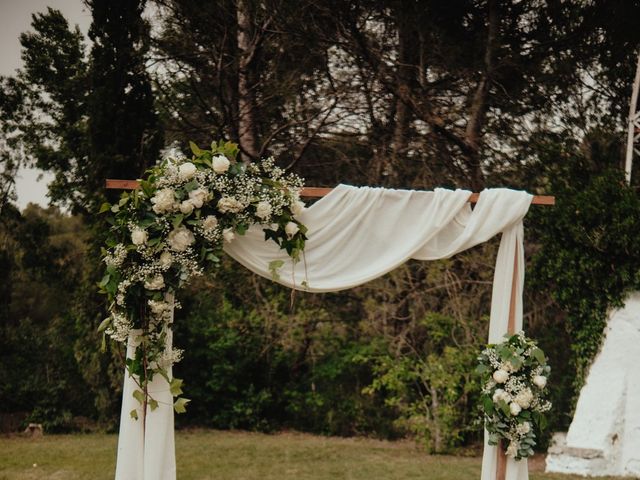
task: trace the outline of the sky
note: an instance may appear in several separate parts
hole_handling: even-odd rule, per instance
[[[22,66],[19,34],[30,29],[31,17],[33,13],[46,11],[48,6],[60,10],[72,26],[78,24],[83,33],[87,33],[91,20],[90,13],[81,0],[0,0],[0,75],[13,75],[16,69]],[[51,175],[36,169],[22,169],[19,173],[15,183],[18,197],[17,204],[22,209],[30,202],[46,206],[49,202],[46,196],[47,190],[47,183],[52,179]]]

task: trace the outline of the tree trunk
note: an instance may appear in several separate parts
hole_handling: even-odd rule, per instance
[[[415,65],[413,65],[411,53],[415,48],[415,44],[411,45],[413,36],[405,20],[403,12],[399,12],[397,16],[399,44],[398,45],[398,68],[397,79],[398,89],[404,97],[411,92],[411,78],[414,72]],[[401,97],[396,97],[396,110],[392,149],[394,165],[398,166],[402,157],[406,154],[408,144],[409,128],[411,120],[411,115],[410,108]]]
[[[440,424],[439,405],[438,390],[432,386],[430,390],[431,400],[431,406],[433,422],[433,449],[435,453],[441,453],[443,450],[443,444],[442,433]]]
[[[246,161],[257,159],[259,150],[257,139],[255,93],[253,89],[252,74],[252,64],[255,53],[256,47],[251,38],[252,28],[251,15],[248,0],[238,0],[237,7],[237,22],[238,26],[237,41],[239,53],[238,68],[238,136],[241,158]]]
[[[481,190],[484,186],[484,176],[481,166],[481,160],[483,129],[486,119],[490,86],[494,67],[494,59],[498,34],[498,23],[497,0],[488,0],[488,15],[489,19],[487,39],[484,60],[484,69],[473,96],[469,118],[465,132],[465,141],[470,149],[465,156],[468,168],[471,185],[474,190]]]

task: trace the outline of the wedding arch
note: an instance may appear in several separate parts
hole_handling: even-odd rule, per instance
[[[222,230],[212,215],[194,220],[187,220],[197,206],[211,199],[211,193],[198,193],[205,181],[219,181],[234,165],[218,150],[205,151],[193,146],[194,158],[167,165],[176,179],[175,184],[187,189],[161,198],[159,194],[163,184],[151,186],[165,171],[153,171],[148,181],[107,180],[107,188],[130,189],[141,188],[148,201],[153,195],[153,210],[162,213],[172,209],[177,213],[159,230],[167,233],[177,255],[188,249],[193,237],[183,221],[197,229],[208,223],[212,230],[200,232],[206,236],[218,228],[224,252],[253,272],[291,288],[312,292],[331,292],[355,287],[385,274],[410,259],[427,261],[447,258],[501,234],[493,283],[488,342],[497,344],[505,334],[522,330],[522,296],[524,280],[523,219],[531,204],[554,205],[554,198],[504,188],[486,189],[478,194],[465,190],[436,189],[432,191],[401,190],[340,185],[333,189],[301,188],[288,200],[281,202],[278,224],[264,226],[258,220],[276,222],[265,204],[247,201],[244,206],[218,198],[217,203],[239,210],[250,208],[257,219],[255,223],[245,221]],[[140,339],[130,328],[126,337],[128,370],[125,374],[116,473],[116,480],[172,480],[176,478],[174,432],[174,396],[180,392],[180,383],[171,377],[170,369],[152,377],[145,386],[145,398],[140,399],[140,381],[131,367],[139,355]],[[527,461],[506,457],[503,449],[490,445],[486,430],[481,480],[528,480]],[[129,225],[134,249],[141,249],[143,257],[150,248],[159,248],[160,240],[150,245],[145,228]],[[161,298],[156,294],[148,299],[150,306],[158,306],[169,328],[173,320],[174,299],[172,294]],[[142,269],[146,288],[155,289],[163,279],[152,271]],[[160,338],[166,352],[173,352],[171,330],[167,327]],[[323,197],[303,210],[298,195]],[[109,208],[116,212],[128,202],[137,206],[140,199],[135,195]],[[276,183],[267,179],[262,185],[263,193]],[[143,420],[136,414],[142,403]],[[297,257],[304,247],[303,261]],[[275,242],[265,241],[265,233]],[[213,254],[205,249],[204,258]],[[104,278],[105,286],[112,280]],[[178,403],[176,410],[185,407]]]

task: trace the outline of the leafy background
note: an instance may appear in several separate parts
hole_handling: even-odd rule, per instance
[[[624,129],[640,34],[633,21],[640,12],[639,1],[541,2],[497,1],[284,1],[89,0],[93,22],[87,39],[55,9],[34,14],[31,32],[21,35],[25,67],[14,76],[0,79],[0,393],[2,429],[11,431],[30,421],[42,422],[48,431],[114,430],[118,422],[123,367],[115,350],[100,354],[97,329],[106,308],[96,289],[105,225],[95,212],[103,201],[113,201],[118,192],[104,190],[104,178],[136,178],[157,160],[161,148],[175,142],[185,151],[189,139],[203,146],[218,137],[238,142],[245,162],[272,153],[284,167],[305,177],[309,186],[348,184],[425,189],[443,186],[475,189],[503,185],[558,197],[554,208],[533,208],[526,221],[525,325],[551,359],[552,431],[566,429],[587,368],[600,345],[607,312],[640,284],[640,211],[636,173],[630,187],[623,182]],[[387,438],[413,437],[431,451],[443,452],[479,441],[477,418],[478,379],[473,375],[477,353],[486,340],[496,240],[448,260],[428,263],[410,262],[378,280],[346,292],[317,295],[298,293],[291,308],[289,292],[227,260],[216,277],[198,280],[181,294],[184,308],[176,314],[175,341],[188,352],[175,374],[185,379],[193,403],[178,425],[270,431],[292,429],[336,435],[363,435]],[[20,212],[13,202],[13,180],[19,165],[37,166],[53,173],[51,208],[31,206]]]

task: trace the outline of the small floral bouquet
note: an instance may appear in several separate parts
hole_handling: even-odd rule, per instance
[[[551,409],[551,403],[545,399],[547,379],[550,371],[545,355],[535,342],[521,332],[511,336],[505,334],[505,340],[500,343],[488,345],[478,358],[479,364],[476,371],[482,376],[483,387],[479,405],[483,412],[485,427],[489,433],[489,445],[497,445],[501,442],[507,456],[519,460],[534,454],[533,448],[536,444],[536,436],[534,426],[539,431],[546,427],[545,413]]]
[[[295,262],[304,248],[307,228],[296,218],[305,208],[299,196],[303,180],[276,167],[273,157],[249,164],[236,161],[238,146],[232,143],[219,141],[211,143],[211,149],[202,149],[191,142],[192,157],[188,158],[173,149],[157,166],[149,170],[139,189],[124,193],[116,204],[104,203],[99,211],[109,214],[111,227],[103,253],[105,272],[98,286],[109,299],[109,315],[98,328],[107,337],[122,343],[129,341],[135,345],[135,356],[126,360],[127,369],[140,388],[132,394],[140,402],[143,414],[158,407],[158,402],[148,394],[148,384],[157,374],[165,377],[175,398],[174,409],[179,413],[185,410],[187,399],[181,397],[182,381],[172,377],[171,368],[182,356],[182,350],[166,348],[166,339],[173,319],[174,295],[177,289],[209,268],[218,266],[224,243],[236,241],[236,235],[243,235],[251,225],[262,225],[266,238],[275,241]],[[137,409],[130,412],[131,417],[138,418]]]

